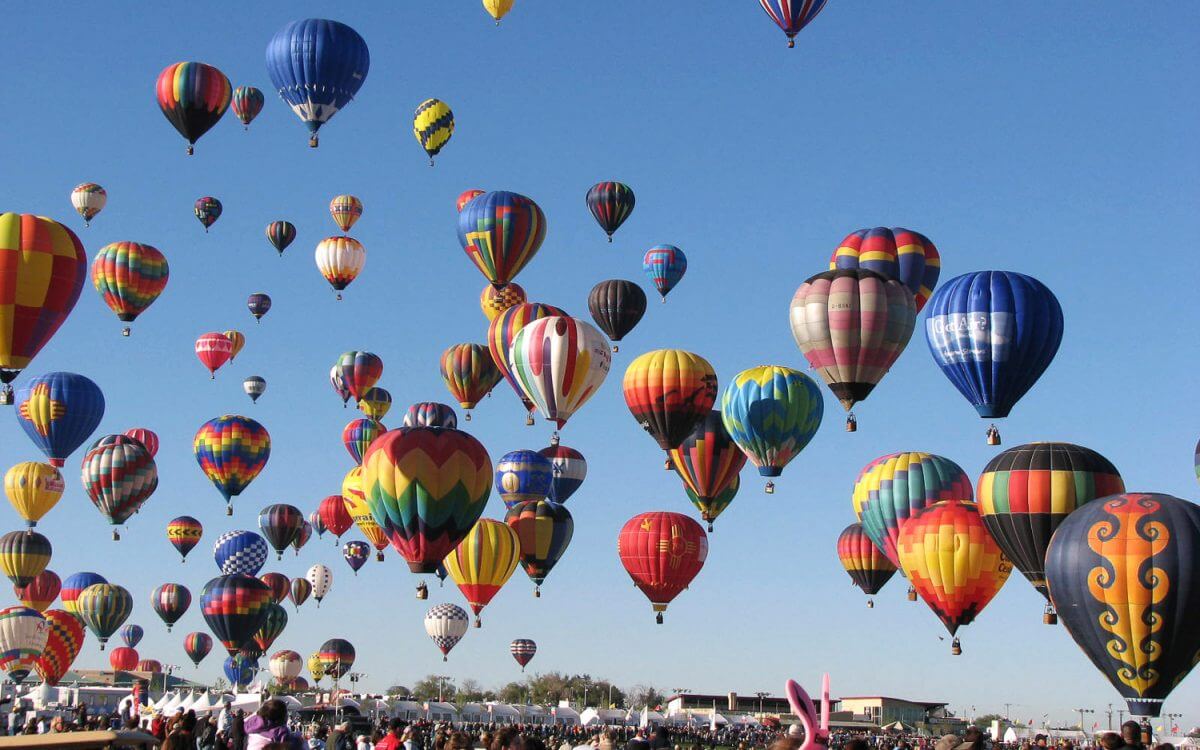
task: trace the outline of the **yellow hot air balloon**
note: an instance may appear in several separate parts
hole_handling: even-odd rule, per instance
[[[445,558],[444,565],[467,599],[476,616],[475,627],[481,627],[480,613],[513,574],[518,564],[520,556],[520,543],[516,532],[505,523],[485,518],[477,522],[464,540]]]
[[[236,330],[227,330],[222,334],[232,342],[232,352],[230,356],[230,361],[234,361],[236,357],[244,347],[245,343],[245,336],[240,332]]]
[[[384,560],[383,551],[389,544],[386,534],[374,518],[366,501],[362,486],[362,466],[356,466],[345,475],[342,486],[342,496],[346,510],[358,528],[377,551],[377,560]]]
[[[315,682],[320,682],[325,675],[325,663],[321,658],[319,653],[314,653],[307,658],[307,667]]]
[[[495,20],[497,27],[500,23],[500,20],[511,10],[514,4],[515,0],[482,0],[483,7]]]
[[[61,497],[65,488],[65,483],[59,471],[49,464],[36,462],[22,462],[10,468],[4,476],[4,490],[12,506],[27,523],[30,528],[34,527],[40,519],[54,507]]]

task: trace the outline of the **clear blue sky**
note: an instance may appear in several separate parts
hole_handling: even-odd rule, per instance
[[[964,655],[951,658],[934,615],[894,580],[869,611],[837,563],[834,538],[853,517],[848,492],[859,467],[883,452],[924,449],[952,457],[975,477],[990,456],[980,420],[933,364],[920,329],[892,372],[858,412],[860,432],[846,435],[832,397],[822,430],[767,497],[749,470],[740,496],[719,521],[706,568],[658,625],[615,557],[615,534],[629,516],[648,509],[691,510],[676,478],[661,470],[661,453],[628,414],[619,389],[624,365],[643,350],[676,346],[706,355],[724,383],[738,371],[763,362],[805,366],[788,330],[787,301],[851,229],[894,224],[925,231],[943,252],[943,277],[995,267],[1034,274],[1058,294],[1067,331],[1055,363],[1002,427],[1006,443],[1068,439],[1101,451],[1119,467],[1129,487],[1197,498],[1190,456],[1196,438],[1194,280],[1200,268],[1191,234],[1198,197],[1196,5],[1169,1],[1138,9],[1120,2],[892,3],[834,0],[791,49],[753,0],[677,3],[520,1],[498,30],[474,0],[355,4],[335,10],[369,42],[373,65],[358,98],[323,130],[320,149],[307,149],[305,129],[269,89],[264,44],[286,21],[336,12],[324,2],[171,4],[118,13],[91,2],[9,8],[3,59],[9,112],[0,139],[3,209],[48,214],[77,227],[90,256],[106,242],[127,239],[158,245],[172,264],[169,287],[128,338],[89,285],[66,325],[30,371],[76,370],[99,382],[109,402],[101,433],[145,425],[161,434],[160,488],[117,544],[78,484],[78,452],[67,462],[68,493],[41,526],[55,544],[54,571],[97,570],[134,591],[145,656],[182,664],[181,634],[203,626],[195,604],[170,637],[148,606],[148,591],[163,581],[183,582],[196,594],[215,570],[208,550],[222,530],[254,527],[259,507],[282,500],[311,511],[352,465],[339,440],[348,418],[326,381],[331,362],[347,348],[378,352],[399,412],[413,400],[448,400],[436,363],[446,345],[485,338],[477,299],[483,280],[458,247],[453,200],[463,188],[511,189],[535,198],[549,217],[546,244],[518,280],[537,298],[586,317],[587,290],[602,278],[642,279],[639,259],[656,242],[680,245],[691,259],[687,277],[623,344],[604,388],[566,427],[563,441],[588,455],[591,474],[569,505],[577,523],[574,541],[537,600],[519,571],[445,665],[424,633],[412,578],[393,551],[354,578],[327,537],[268,569],[296,576],[317,560],[335,570],[335,587],[321,610],[307,603],[275,646],[309,653],[331,635],[350,638],[373,688],[438,672],[496,685],[521,676],[507,649],[513,636],[539,641],[533,669],[589,672],[618,681],[713,692],[779,690],[790,676],[811,687],[829,669],[835,694],[897,694],[993,711],[1010,701],[1014,717],[1071,720],[1070,708],[1121,702],[1061,629],[1041,625],[1041,598],[1016,575],[964,637]],[[176,60],[202,60],[269,93],[266,108],[247,134],[229,113],[189,157],[152,96],[157,72]],[[253,415],[269,428],[274,450],[265,472],[238,501],[233,521],[191,457],[191,435],[204,420],[229,411]],[[335,230],[325,207],[341,191],[361,196],[367,211],[352,233],[369,249],[365,271],[337,304],[313,265],[312,247]],[[549,427],[527,428],[503,383],[468,427],[493,454],[545,445]],[[611,246],[583,206],[586,188],[605,178],[629,182],[639,202]],[[411,134],[411,110],[432,95],[451,103],[459,128],[432,170]],[[233,326],[247,333],[246,350],[212,382],[191,351],[196,335]],[[203,520],[206,539],[182,567],[162,534],[166,520],[183,512]],[[86,231],[69,206],[69,189],[86,180],[106,186],[110,205]],[[0,420],[0,464],[39,457],[10,415]],[[280,261],[262,236],[265,223],[280,217],[296,223],[300,236]],[[223,200],[225,213],[207,236],[191,214],[194,198],[210,194]],[[1200,724],[1200,679],[1193,675],[1167,704]],[[276,305],[259,326],[243,307],[247,293],[263,290]],[[240,391],[245,375],[262,374],[270,388],[256,407]],[[79,666],[108,664],[90,637]],[[215,677],[222,657],[215,654],[188,676]],[[433,588],[433,600],[462,601],[457,591]]]

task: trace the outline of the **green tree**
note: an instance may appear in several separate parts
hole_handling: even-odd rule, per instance
[[[994,713],[989,713],[976,717],[973,723],[976,727],[983,728],[991,727],[992,721],[1003,720],[1004,716]]]
[[[408,697],[413,693],[406,686],[395,684],[388,687],[385,694],[390,697]]]
[[[665,703],[665,697],[662,693],[652,686],[643,684],[637,684],[630,689],[629,700],[630,708],[648,707],[652,709]]]
[[[442,700],[449,702],[455,700],[456,688],[452,680],[439,675],[428,675],[413,685],[412,696],[419,700],[439,700],[439,687]]]

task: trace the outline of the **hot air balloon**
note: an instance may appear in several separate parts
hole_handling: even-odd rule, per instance
[[[47,640],[41,654],[34,664],[34,668],[45,683],[52,686],[58,684],[78,655],[84,639],[84,628],[76,617],[62,610],[52,609],[44,613],[47,625]]]
[[[758,469],[761,476],[778,477],[784,468],[810,441],[819,427],[823,414],[823,400],[815,383],[803,373],[786,367],[767,365],[742,371],[727,385],[721,400],[722,421],[732,439]],[[775,487],[769,480],[765,488],[769,495]]]
[[[457,428],[457,416],[452,407],[438,402],[420,402],[409,406],[401,423],[406,428],[421,427]]]
[[[914,295],[917,312],[921,311],[936,285],[940,272],[940,256],[934,244],[923,234],[903,228],[876,227],[852,232],[843,240],[830,259],[830,270],[862,268],[902,282]]]
[[[195,142],[219,121],[229,106],[232,98],[232,86],[227,77],[215,67],[199,62],[178,62],[168,66],[159,74],[156,85],[157,101],[164,116],[188,142],[187,154],[192,156]]]
[[[746,461],[746,457],[733,441],[724,427],[719,410],[710,410],[678,447],[670,449],[669,456],[672,466],[683,482],[685,490],[711,531],[713,522],[733,499],[739,485],[738,476]]]
[[[260,376],[254,375],[246,378],[243,382],[243,391],[252,399],[252,403],[256,403],[259,397],[264,394],[267,387],[266,380]]]
[[[195,200],[194,207],[194,213],[197,219],[204,227],[207,234],[208,229],[218,220],[223,211],[222,203],[217,198],[210,196],[204,196]]]
[[[672,245],[655,245],[647,251],[643,260],[643,270],[650,279],[659,293],[664,303],[667,295],[683,277],[687,269],[687,259],[681,249]]]
[[[283,551],[291,545],[300,531],[304,522],[304,517],[300,510],[294,506],[287,504],[272,504],[262,509],[259,516],[259,525],[263,535],[277,553],[277,559],[281,560]]]
[[[126,589],[118,585],[103,583],[96,583],[83,590],[74,601],[74,612],[97,638],[103,651],[107,641],[125,622],[132,610],[133,602],[132,597]]]
[[[489,322],[493,320],[502,312],[513,306],[527,302],[527,295],[524,289],[513,281],[500,287],[496,287],[490,284],[485,285],[480,296],[480,307]]]
[[[328,593],[331,588],[333,580],[333,576],[329,568],[321,564],[314,564],[307,572],[305,578],[310,585],[310,590],[312,595],[319,604]],[[293,600],[295,597],[296,589],[293,581]]]
[[[525,667],[532,659],[536,653],[537,649],[536,643],[532,640],[523,638],[513,639],[510,645],[510,652],[513,657],[521,667],[523,673]]]
[[[231,342],[233,346],[230,356],[230,361],[234,361],[236,357],[244,347],[245,343],[245,336],[241,332],[234,330],[229,330],[222,332]]]
[[[589,324],[578,319],[562,316],[554,316],[534,321],[520,330],[514,339],[508,356],[513,374],[526,397],[535,404],[546,419],[555,422],[558,429],[562,429],[571,416],[596,393],[611,369],[611,348],[602,334]]]
[[[247,301],[247,307],[256,320],[260,321],[263,316],[270,310],[272,302],[270,296],[264,293],[256,293],[249,295]]]
[[[284,251],[294,240],[297,233],[296,228],[292,223],[282,220],[278,220],[270,223],[266,226],[265,233],[268,240],[277,251],[280,258]]]
[[[1197,664],[1196,654],[1200,652],[1200,631],[1194,626],[1200,617],[1200,589],[1197,585],[1197,552],[1200,548],[1200,506],[1165,494],[1131,493],[1110,496],[1084,504],[1062,521],[1050,542],[1045,561],[1045,573],[1051,599],[1070,635],[1125,700],[1132,715],[1159,717],[1164,701]]]
[[[540,207],[531,199],[519,194],[505,191],[491,191],[473,199],[460,211],[458,221],[458,235],[464,251],[492,286],[501,287],[513,280],[538,251],[546,235],[546,219]]]
[[[389,391],[381,387],[375,386],[366,390],[358,401],[358,409],[369,419],[379,421],[383,419],[390,410],[392,403],[392,397]]]
[[[256,660],[240,653],[235,653],[227,657],[223,663],[223,672],[230,685],[239,689],[248,686],[253,679],[258,667]]]
[[[33,582],[46,568],[52,556],[52,547],[50,541],[44,536],[32,530],[9,532],[0,537],[0,571],[11,580],[15,587],[24,587]]]
[[[264,653],[268,651],[285,628],[288,622],[288,616],[285,609],[278,604],[272,602],[267,605],[267,613],[263,623],[253,636],[254,642],[258,649]]]
[[[711,365],[703,357],[683,350],[663,349],[645,353],[632,361],[625,371],[622,386],[626,403],[634,417],[665,452],[679,446],[712,409],[717,395],[717,377]]]
[[[540,597],[540,586],[566,550],[573,536],[574,523],[571,515],[564,506],[544,500],[531,500],[516,503],[506,512],[505,523],[516,533],[519,546],[520,563],[526,574],[535,585],[535,596]]]
[[[520,331],[527,325],[536,320],[552,316],[566,316],[565,312],[558,308],[534,302],[516,305],[504,311],[495,317],[489,325],[488,340],[489,349],[497,368],[508,382],[529,413],[534,407],[525,395],[512,372],[510,356],[512,342]],[[532,426],[533,420],[531,413],[527,419],[527,424]]]
[[[356,659],[356,652],[353,646],[349,641],[339,638],[332,638],[323,643],[317,652],[322,662],[324,675],[337,679],[349,673]]]
[[[865,534],[894,566],[900,567],[901,561],[897,551],[898,540],[903,527],[917,511],[938,502],[951,500],[972,501],[973,491],[970,479],[956,463],[944,457],[923,452],[900,452],[879,457],[863,468],[853,487],[852,496],[855,506],[862,509],[860,520]]]
[[[343,445],[355,463],[361,465],[363,456],[373,440],[388,429],[381,423],[375,420],[366,418],[351,420],[344,428],[342,434]]]
[[[197,339],[194,348],[197,357],[210,373],[210,379],[215,379],[215,372],[222,366],[231,359],[233,352],[233,342],[222,333],[210,332],[202,335]]]
[[[79,595],[90,586],[99,583],[107,583],[106,579],[96,573],[88,572],[80,572],[67,577],[63,582],[60,594],[63,604],[63,609],[73,616],[79,617],[77,602]]]
[[[237,653],[242,647],[252,643],[252,636],[262,625],[267,615],[268,607],[272,606],[270,588],[252,575],[232,574],[214,578],[205,585],[200,598],[201,610],[208,627],[231,655]]]
[[[213,643],[212,638],[206,633],[195,631],[186,635],[184,639],[184,649],[186,654],[196,667],[199,663],[210,653]]]
[[[339,495],[331,495],[322,500],[317,511],[326,527],[330,531],[339,539],[353,525],[353,521],[346,508],[343,496]]]
[[[46,644],[48,636],[48,624],[41,612],[24,606],[12,606],[0,610],[0,667],[15,684],[19,685],[34,667]]]
[[[318,511],[313,511],[307,516],[307,521],[313,531],[317,534],[318,538],[322,538],[324,533],[328,530]]]
[[[187,515],[177,517],[168,522],[166,529],[166,535],[168,540],[181,555],[181,561],[186,561],[187,554],[198,544],[203,534],[203,525],[196,519]]]
[[[263,92],[254,86],[239,86],[233,92],[231,100],[231,107],[235,116],[243,123],[244,129],[248,131],[248,126],[257,116],[261,111],[265,103]]]
[[[793,48],[795,44],[795,36],[819,14],[826,4],[826,0],[760,0],[760,4],[764,10],[786,35],[789,48]]]
[[[330,375],[330,380],[331,386],[342,401],[344,408],[350,397],[350,393],[342,379],[340,364],[336,364],[331,368]]]
[[[362,470],[362,484],[371,515],[377,520],[393,546],[408,563],[411,571],[422,574],[432,573],[447,555],[465,538],[481,515],[491,491],[492,463],[484,446],[472,436],[459,430],[428,427],[414,427],[390,431],[373,442],[364,459]]]
[[[213,554],[215,563],[224,575],[240,574],[254,576],[260,571],[268,556],[267,540],[255,532],[243,530],[233,530],[224,533],[215,541]]]
[[[90,220],[103,210],[107,201],[107,194],[104,188],[94,183],[82,183],[73,189],[71,195],[72,206],[85,221],[85,226],[90,226]]]
[[[313,590],[312,584],[305,578],[293,578],[290,584],[289,596],[293,602],[297,610],[309,597]]]
[[[150,598],[151,605],[154,610],[167,626],[167,631],[170,632],[172,627],[186,612],[190,607],[192,598],[189,590],[181,584],[171,583],[165,583],[155,588],[152,592]]]
[[[225,499],[227,504],[226,515],[232,515],[231,499],[241,493],[262,470],[270,455],[270,436],[264,427],[253,419],[235,415],[224,415],[202,424],[194,438],[193,445],[195,457],[202,470]]]
[[[515,0],[482,0],[484,9],[492,16],[495,21],[496,26],[499,26],[501,19],[510,11],[514,4]]]
[[[702,527],[689,517],[677,513],[660,511],[639,514],[626,522],[619,534],[617,548],[620,560],[635,584],[649,598],[659,624],[663,622],[662,614],[673,599],[689,585],[702,568],[708,552],[707,537]]]
[[[342,354],[336,363],[341,381],[349,395],[358,401],[372,388],[382,375],[384,367],[382,360],[375,354],[363,351],[350,351]]]
[[[288,597],[290,590],[290,581],[287,576],[277,572],[269,572],[260,576],[260,580],[267,584],[271,591],[273,602],[280,605]]]
[[[456,209],[459,213],[472,200],[476,197],[485,193],[486,191],[479,189],[468,189],[461,192],[456,201]]]
[[[467,612],[457,605],[446,603],[435,605],[429,609],[424,618],[425,630],[443,654],[443,661],[448,661],[448,654],[467,632],[469,619]]]
[[[122,646],[114,649],[109,655],[109,661],[111,668],[115,671],[131,671],[136,670],[140,659],[138,652],[132,647]]]
[[[320,657],[319,653],[312,653],[306,661],[306,666],[315,682],[319,683],[324,676],[324,665]]]
[[[344,232],[348,232],[362,215],[364,208],[362,201],[354,195],[338,195],[332,199],[329,208],[331,216],[339,228]]]
[[[23,430],[55,467],[63,466],[65,459],[92,434],[104,414],[105,402],[102,392],[94,382],[84,376],[66,372],[53,372],[29,380],[17,393],[17,419]]]
[[[470,410],[495,387],[502,377],[486,347],[479,344],[464,343],[453,345],[446,349],[441,358],[440,365],[441,375],[450,393],[466,411],[465,420],[471,421]]]
[[[344,559],[352,569],[356,576],[358,571],[366,563],[370,556],[371,547],[368,543],[357,540],[353,540],[344,544],[342,548],[342,554]]]
[[[143,659],[138,662],[136,669],[136,671],[154,674],[163,672],[163,664],[157,660],[151,659]]]
[[[22,605],[44,613],[53,603],[60,593],[62,586],[59,576],[46,568],[25,586],[14,586],[14,594]]]
[[[342,292],[358,276],[365,264],[366,250],[358,240],[347,236],[331,236],[318,243],[315,252],[315,262],[321,274],[336,293],[336,300],[342,300]]]
[[[309,146],[318,147],[318,129],[351,101],[365,80],[370,66],[370,55],[365,41],[354,29],[336,21],[321,19],[305,19],[288,23],[271,38],[266,50],[266,63],[269,76],[280,96],[306,125],[310,133]]]
[[[146,428],[132,428],[123,432],[124,436],[132,438],[140,443],[144,446],[152,458],[156,456],[160,445],[160,441],[156,433]]]
[[[614,342],[618,342],[634,328],[644,315],[647,303],[645,294],[637,284],[626,280],[615,279],[600,282],[594,286],[589,294],[588,307],[593,320],[608,336]],[[619,347],[614,343],[613,352],[617,352]]]
[[[287,689],[294,693],[302,693],[307,692],[311,689],[308,680],[301,676],[298,676],[287,683]]]
[[[362,491],[362,467],[355,467],[343,478],[342,495],[346,510],[356,526],[377,551],[377,560],[384,561],[383,551],[388,547],[388,538],[382,527],[377,523]]]
[[[548,494],[553,476],[553,466],[549,459],[537,452],[523,449],[507,453],[500,458],[495,467],[495,485],[497,493],[508,509],[522,502],[544,500]]]
[[[13,507],[26,522],[29,528],[33,528],[58,502],[65,488],[65,483],[59,471],[53,465],[37,462],[23,462],[15,465],[6,472],[4,480],[5,493]]]
[[[1003,418],[1037,380],[1051,362],[1061,342],[1063,331],[1063,314],[1058,301],[1052,292],[1038,280],[1019,273],[999,271],[981,271],[956,277],[940,287],[931,298],[926,323],[926,337],[934,360],[952,383],[985,419]],[[999,432],[993,424],[988,431],[988,444],[1000,444]]]
[[[454,132],[454,118],[450,107],[440,100],[432,98],[421,102],[414,113],[413,126],[414,135],[428,156],[430,165],[434,167],[434,158],[449,140]]]
[[[955,636],[958,628],[972,622],[998,592],[1008,578],[1012,567],[986,529],[974,503],[960,500],[948,500],[929,505],[915,512],[900,530],[897,546],[901,567],[913,587],[943,623],[950,635]],[[954,636],[951,653],[957,655],[962,652],[959,639]]]
[[[48,218],[25,214],[0,213],[0,278],[6,279],[4,291],[0,295],[0,305],[11,306],[21,299],[22,314],[5,316],[0,323],[0,404],[11,404],[13,395],[11,383],[45,345],[63,323],[77,302],[87,273],[87,261],[83,246],[78,237],[65,226]]]
[[[1095,499],[1125,492],[1125,485],[1116,468],[1099,453],[1078,445],[1048,442],[1022,445],[1003,451],[988,463],[980,478],[978,488],[979,511],[988,530],[1005,554],[1033,585],[1035,589],[1049,600],[1044,567],[1046,552],[1055,531],[1071,512]],[[1045,620],[1051,624],[1057,619],[1048,607]]]
[[[635,204],[635,196],[631,188],[622,182],[598,182],[587,191],[586,202],[590,212],[608,237],[608,242],[612,243],[612,234],[620,227],[633,211]]]
[[[559,444],[540,449],[539,453],[549,459],[552,465],[552,479],[547,499],[560,504],[565,503],[583,483],[587,473],[587,461],[578,450]]]
[[[293,540],[291,546],[297,556],[301,550],[311,537],[313,532],[313,528],[307,520],[302,520],[300,529],[296,536]]]
[[[142,443],[131,440],[126,443],[104,445],[90,450],[84,457],[82,464],[82,481],[85,491],[93,503],[110,524],[115,526],[125,523],[144,503],[158,487],[158,475],[155,461]],[[120,540],[119,532],[114,527],[113,540]]]
[[[856,423],[852,410],[854,404],[865,399],[888,371],[907,345],[915,325],[916,310],[912,293],[901,282],[864,269],[838,269],[811,276],[798,288],[790,304],[790,323],[794,339],[810,366],[815,369],[847,412],[846,431],[855,431]]]
[[[303,659],[298,652],[291,650],[281,650],[270,656],[269,669],[271,674],[279,685],[285,685],[289,683],[299,675],[303,666]]]
[[[837,550],[840,561],[855,585],[870,597],[877,593],[891,578],[897,570],[896,566],[884,556],[864,532],[861,524],[855,523],[846,527],[839,536],[837,543]],[[868,598],[868,608],[874,608],[873,599]]]

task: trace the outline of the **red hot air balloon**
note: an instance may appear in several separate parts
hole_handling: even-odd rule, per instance
[[[57,574],[47,569],[38,574],[27,586],[19,587],[14,586],[14,593],[17,599],[23,605],[44,613],[54,602],[58,597],[62,587],[61,580]]]
[[[318,513],[326,528],[338,538],[354,525],[353,520],[346,508],[342,495],[330,495],[320,502]]]
[[[366,392],[376,384],[383,372],[384,366],[381,358],[372,353],[363,351],[350,351],[342,354],[337,361],[336,366],[342,383],[349,394],[356,402],[362,399]]]
[[[210,372],[210,379],[215,379],[215,371],[229,361],[233,354],[233,342],[224,333],[211,332],[201,335],[195,342],[195,352],[200,361]]]
[[[123,435],[133,438],[142,444],[150,454],[151,458],[155,457],[159,448],[159,439],[156,433],[146,428],[133,428],[126,431]]]
[[[114,671],[130,671],[135,670],[140,660],[139,654],[135,649],[128,647],[119,647],[112,650],[109,655],[110,665]]]
[[[626,522],[618,537],[618,556],[636,586],[650,599],[658,624],[663,622],[662,614],[673,599],[689,585],[702,568],[708,553],[708,543],[705,531],[697,522],[682,514],[659,511],[639,514]]]
[[[270,586],[273,602],[280,605],[288,596],[290,592],[290,579],[286,576],[280,573],[274,572],[270,572],[260,576],[260,580]]]

